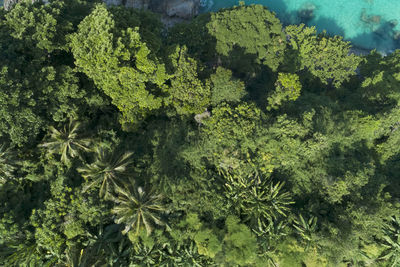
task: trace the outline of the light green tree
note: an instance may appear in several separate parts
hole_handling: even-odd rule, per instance
[[[299,80],[299,76],[297,74],[285,73],[278,73],[278,78],[275,84],[275,90],[268,98],[268,105],[267,110],[276,109],[285,101],[293,101],[297,99],[300,95],[301,91],[301,84]]]
[[[170,57],[172,64],[175,69],[174,73],[171,78],[171,86],[167,89],[169,94],[169,98],[167,101],[172,103],[172,105],[180,115],[186,115],[200,113],[209,105],[210,99],[210,89],[208,84],[202,82],[198,77],[198,67],[196,61],[188,56],[186,47],[176,47],[175,53],[171,54]]]
[[[325,33],[318,34],[317,36],[315,27],[307,27],[303,24],[299,25],[290,25],[284,29],[290,40],[291,49],[297,50],[300,61],[300,70],[306,69],[310,71],[310,73],[321,80],[325,84],[331,84],[335,87],[340,87],[343,82],[348,81],[351,76],[355,74],[355,71],[362,60],[362,58],[350,53],[351,43],[343,41],[343,37],[339,36],[330,37]]]
[[[255,263],[257,255],[256,256],[257,246],[256,239],[247,226],[243,224],[241,224],[239,219],[233,216],[228,216],[225,223],[226,227],[226,233],[224,237],[224,256],[226,262],[232,264],[236,264],[240,266],[245,266],[250,265]]]
[[[4,144],[0,146],[0,185],[4,183],[8,180],[14,178],[14,172],[16,169],[16,164],[15,155],[13,151],[9,148],[7,148]]]
[[[163,85],[169,76],[166,74],[164,65],[157,60],[145,43],[141,39],[138,28],[134,28],[120,29],[116,27],[113,17],[104,5],[97,5],[89,16],[88,16],[80,23],[77,33],[71,35],[70,42],[71,49],[75,59],[75,63],[80,71],[84,72],[88,77],[92,79],[97,86],[103,90],[105,94],[111,97],[113,103],[122,113],[121,123],[127,125],[138,122],[145,117],[152,111],[158,109],[162,106],[162,99],[155,94]]]

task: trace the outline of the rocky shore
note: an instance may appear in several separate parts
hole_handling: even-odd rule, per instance
[[[135,8],[149,10],[163,15],[162,20],[166,26],[172,26],[169,24],[172,24],[193,18],[194,16],[198,15],[199,11],[200,5],[201,0],[102,0],[108,5],[122,5],[129,8]]]
[[[113,5],[124,6],[128,8],[135,8],[153,11],[162,15],[162,20],[167,27],[182,21],[189,20],[198,14],[201,3],[201,0],[102,0],[109,6]],[[4,6],[5,10],[10,10],[14,5],[21,0],[4,0]],[[38,1],[40,0],[32,0],[32,2]],[[41,0],[45,2],[47,0]]]

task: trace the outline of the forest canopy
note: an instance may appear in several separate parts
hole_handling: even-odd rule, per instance
[[[384,57],[375,51],[363,56],[350,54],[351,43],[303,24],[284,27],[274,13],[260,5],[240,6],[197,16],[192,20],[166,29],[159,16],[151,12],[121,7],[108,7],[98,1],[70,0],[54,0],[47,3],[23,1],[8,11],[0,10],[0,266],[367,266],[400,266],[400,63],[400,50]]]

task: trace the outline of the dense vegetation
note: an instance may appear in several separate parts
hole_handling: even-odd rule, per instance
[[[374,51],[363,57],[349,55],[350,44],[337,36],[330,36],[303,25],[283,27],[275,15],[260,5],[234,7],[217,13],[204,14],[187,23],[164,29],[158,17],[152,13],[118,7],[108,8],[103,4],[80,0],[55,0],[46,5],[21,2],[8,12],[0,9],[0,253],[0,266],[400,266],[400,50],[384,58]]]

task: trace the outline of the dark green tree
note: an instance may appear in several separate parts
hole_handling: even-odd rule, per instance
[[[148,235],[152,232],[154,225],[163,225],[160,214],[164,210],[161,201],[161,195],[157,195],[154,191],[138,186],[133,179],[130,179],[122,185],[116,187],[116,191],[117,197],[113,199],[115,203],[115,207],[112,209],[112,213],[116,214],[117,217],[115,222],[119,224],[124,223],[125,227],[122,233],[125,234],[134,229],[134,235],[138,235],[141,230],[145,229]]]
[[[246,95],[245,86],[243,82],[238,79],[235,79],[232,75],[232,71],[225,69],[222,67],[218,67],[215,73],[210,76],[211,98],[211,104],[216,105],[222,102],[232,102],[230,103],[240,102],[241,98]]]
[[[95,152],[95,158],[94,162],[85,166],[77,168],[77,170],[82,176],[86,180],[86,184],[83,186],[83,190],[86,191],[93,188],[98,188],[100,197],[104,197],[108,198],[113,192],[113,190],[118,183],[118,179],[127,174],[127,169],[132,163],[131,155],[134,153],[126,152],[121,154],[113,153],[104,148],[100,147],[96,147]]]
[[[389,266],[394,267],[400,265],[400,219],[397,215],[396,217],[392,217],[390,221],[385,225],[383,230],[384,234],[383,237],[382,244],[385,249],[379,259],[385,262]]]
[[[7,148],[4,144],[0,146],[0,185],[6,182],[11,179],[15,178],[14,170],[15,171],[17,166],[16,165],[17,162],[15,158],[15,153],[11,150],[13,149]]]
[[[227,57],[232,53],[234,49],[239,48],[243,49],[244,53],[255,55],[256,63],[265,65],[276,71],[279,65],[282,63],[286,46],[285,36],[282,30],[282,26],[279,20],[274,14],[261,5],[253,5],[249,6],[242,6],[224,10],[217,13],[212,12],[210,22],[206,24],[210,35],[216,39],[216,51],[220,54]]]
[[[90,138],[82,138],[80,135],[82,130],[81,123],[70,119],[69,124],[65,125],[62,130],[58,130],[54,127],[50,125],[50,137],[47,142],[42,143],[40,146],[46,148],[50,154],[61,154],[61,161],[65,163],[70,163],[71,158],[80,157],[81,151],[86,152],[90,151],[90,146],[91,142]]]

